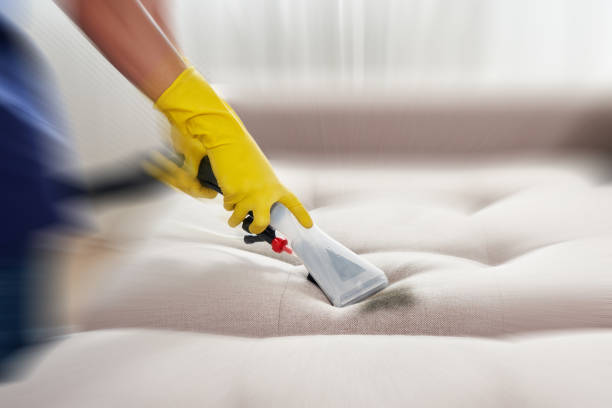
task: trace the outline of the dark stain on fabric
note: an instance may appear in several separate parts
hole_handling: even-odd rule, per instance
[[[409,288],[396,288],[385,291],[383,291],[366,300],[362,304],[361,311],[366,313],[375,312],[381,310],[399,309],[400,308],[413,306],[416,302],[415,296],[411,293]]]

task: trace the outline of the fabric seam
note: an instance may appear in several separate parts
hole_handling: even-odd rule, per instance
[[[282,303],[288,286],[288,283],[291,273],[288,271],[286,272],[287,276],[284,287],[279,300],[278,312],[277,327],[277,336],[280,336],[280,324],[282,307]]]

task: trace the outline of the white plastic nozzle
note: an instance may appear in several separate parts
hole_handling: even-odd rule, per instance
[[[287,208],[280,203],[276,203],[271,210],[271,226],[288,238],[294,253],[300,258],[311,275],[334,306],[340,307],[355,303],[383,289],[388,285],[388,281],[383,271],[347,248],[326,234],[315,225],[308,229],[302,227]]]

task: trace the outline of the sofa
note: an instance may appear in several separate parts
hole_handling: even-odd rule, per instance
[[[97,243],[104,242],[102,254],[71,275],[73,280],[96,278],[81,286],[78,303],[72,305],[70,333],[32,352],[34,363],[20,381],[0,386],[1,404],[12,407],[201,406],[328,406],[603,407],[612,406],[612,181],[607,100],[591,96],[469,94],[423,95],[397,91],[383,93],[258,90],[229,93],[229,99],[269,157],[283,182],[302,199],[319,228],[385,271],[390,283],[386,289],[360,303],[342,308],[333,307],[295,256],[274,253],[266,243],[244,244],[241,230],[228,228],[220,199],[199,201],[171,190],[121,203],[107,203],[95,208]]]

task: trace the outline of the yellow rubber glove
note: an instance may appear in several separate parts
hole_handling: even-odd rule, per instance
[[[250,227],[251,233],[261,233],[270,223],[270,208],[276,202],[280,202],[289,209],[300,223],[307,228],[312,227],[312,220],[300,201],[280,183],[268,161],[237,115],[214,91],[206,81],[194,68],[186,68],[156,102],[156,107],[165,114],[170,121],[179,131],[182,136],[175,143],[175,148],[184,150],[193,148],[193,143],[201,143],[205,153],[210,159],[212,168],[224,196],[224,208],[234,212],[227,222],[233,227],[241,223],[249,211],[253,212],[254,220]]]
[[[147,160],[142,163],[143,168],[151,175],[171,187],[175,188],[196,198],[213,198],[217,195],[216,191],[205,187],[198,181],[197,177],[192,175],[188,168],[186,161],[181,167],[160,153],[155,153]]]
[[[197,172],[198,174],[199,165],[203,157],[206,156],[206,150],[200,141],[193,138],[185,138],[178,129],[173,126],[171,129],[170,138],[176,152],[184,156],[184,162],[182,168],[190,175],[197,179]]]
[[[171,132],[171,139],[176,151],[185,157],[183,163],[180,167],[174,162],[162,154],[157,152],[142,163],[143,168],[151,175],[168,185],[192,196],[196,198],[214,198],[217,194],[217,192],[202,185],[197,178],[199,164],[206,153],[205,149],[201,143],[194,139],[183,138],[179,131],[172,127]]]

